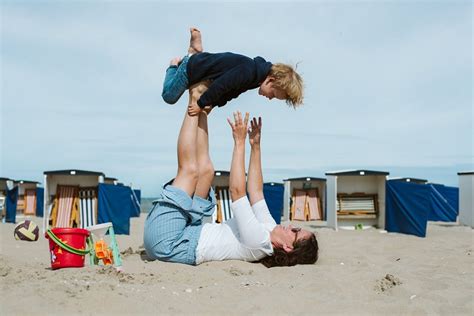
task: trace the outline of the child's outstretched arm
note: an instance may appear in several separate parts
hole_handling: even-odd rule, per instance
[[[247,112],[244,119],[239,111],[234,113],[234,121],[227,119],[231,127],[234,141],[234,147],[230,173],[229,188],[232,201],[236,201],[246,195],[245,170],[245,142],[247,133],[247,129],[249,117],[249,113]]]

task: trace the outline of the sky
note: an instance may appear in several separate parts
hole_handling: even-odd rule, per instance
[[[153,197],[159,194],[162,184],[177,174],[176,142],[187,104],[186,94],[174,105],[168,105],[160,97],[165,72],[171,58],[186,54],[189,41],[189,26],[198,27],[202,33],[204,50],[211,52],[232,52],[295,65],[304,79],[305,93],[304,105],[296,110],[277,100],[270,101],[258,95],[257,89],[246,92],[223,107],[213,110],[209,118],[210,154],[216,170],[229,170],[233,143],[231,132],[226,119],[238,110],[263,119],[262,158],[264,180],[280,182],[284,179],[303,176],[324,177],[327,171],[346,169],[365,169],[390,172],[390,177],[415,177],[452,186],[458,186],[457,172],[474,170],[472,27],[473,6],[471,1],[215,1],[6,1],[1,1],[0,177],[43,181],[43,171],[69,169],[99,171],[142,190],[142,197]]]

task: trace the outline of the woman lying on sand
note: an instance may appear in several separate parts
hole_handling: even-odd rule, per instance
[[[261,118],[251,120],[251,128],[248,129],[249,113],[243,119],[240,112],[234,113],[234,121],[228,120],[232,130],[234,145],[230,176],[230,193],[232,202],[231,207],[234,217],[223,223],[202,223],[203,216],[212,216],[215,204],[215,194],[211,186],[214,175],[214,169],[209,156],[207,117],[207,113],[202,112],[196,116],[185,115],[178,139],[178,169],[176,178],[164,185],[161,197],[156,201],[145,222],[144,243],[147,254],[152,259],[196,265],[207,261],[220,260],[241,260],[254,262],[259,261],[268,267],[279,266],[292,266],[298,264],[314,264],[318,258],[318,244],[314,233],[296,227],[276,225],[270,214],[264,198],[260,148],[261,128]],[[245,170],[245,142],[248,131],[251,152],[246,195]],[[206,89],[206,84],[200,83],[190,88],[190,102],[195,102]]]

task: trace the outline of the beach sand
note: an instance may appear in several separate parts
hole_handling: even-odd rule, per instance
[[[121,315],[125,314],[222,315],[323,315],[327,314],[380,315],[473,315],[474,287],[473,230],[468,227],[439,223],[429,223],[426,239],[402,234],[382,233],[375,229],[334,231],[330,229],[317,227],[310,222],[293,224],[303,226],[316,232],[320,247],[319,261],[315,264],[266,269],[262,264],[236,261],[212,262],[196,266],[150,261],[140,254],[143,235],[143,225],[146,213],[131,220],[131,236],[118,235],[119,248],[128,253],[122,256],[124,272],[119,274],[111,267],[97,266],[51,270],[48,242],[42,235],[37,242],[16,241],[13,236],[14,224],[0,224],[1,247],[0,252],[0,315]],[[32,218],[39,226],[43,219]]]

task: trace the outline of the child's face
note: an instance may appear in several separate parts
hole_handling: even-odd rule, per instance
[[[273,87],[273,78],[269,77],[267,77],[264,82],[260,85],[259,92],[259,94],[266,97],[270,100],[274,98],[276,98],[280,100],[285,100],[286,98],[285,92],[275,87]]]

